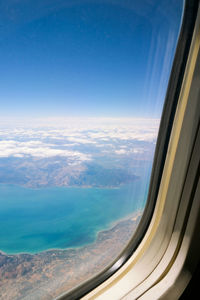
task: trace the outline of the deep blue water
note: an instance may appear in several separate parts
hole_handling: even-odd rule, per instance
[[[149,176],[145,176],[146,178],[136,180],[130,185],[123,186],[115,189],[91,188],[69,188],[59,187],[36,189],[26,188],[14,185],[0,184],[0,250],[10,254],[23,252],[34,253],[50,249],[56,248],[60,249],[78,247],[95,241],[98,232],[107,228],[114,222],[140,209],[144,208],[148,188]]]

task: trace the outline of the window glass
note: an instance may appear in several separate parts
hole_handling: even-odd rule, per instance
[[[129,241],[138,225],[146,203],[153,158],[161,114],[180,27],[183,5],[181,0],[148,1],[108,0],[25,1],[3,0],[0,5],[0,181],[0,299],[52,299],[76,286],[101,271],[117,257]]]

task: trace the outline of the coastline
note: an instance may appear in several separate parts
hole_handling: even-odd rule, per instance
[[[133,221],[137,222],[137,219],[141,217],[143,212],[141,209],[137,211],[121,218],[111,222],[107,227],[96,232],[95,240],[91,243],[87,243],[83,245],[79,246],[70,247],[64,248],[50,248],[46,250],[36,252],[30,253],[32,252],[27,252],[9,253],[5,252],[0,249],[0,254],[7,255],[7,256],[24,255],[38,255],[38,254],[47,252],[52,251],[60,251],[75,250],[83,248],[93,244],[97,242],[99,234],[103,234],[107,232],[108,231],[112,230],[115,226],[124,221],[126,221],[130,219]]]
[[[30,186],[26,184],[22,184],[4,183],[0,183],[0,187],[3,186],[15,187],[19,187],[30,190],[34,190],[51,189],[61,188],[78,189],[93,189],[118,189],[127,184],[123,184],[116,186],[105,186],[81,185],[50,185],[32,186],[32,185]]]
[[[76,248],[58,249],[51,249],[34,254],[24,253],[7,255],[0,250],[0,282],[1,292],[5,299],[26,299],[26,295],[31,296],[31,299],[52,299],[93,276],[101,271],[115,259],[125,247],[138,225],[142,212],[138,211],[128,216],[127,216],[113,223],[112,226],[104,230],[99,231],[94,242],[84,246]]]

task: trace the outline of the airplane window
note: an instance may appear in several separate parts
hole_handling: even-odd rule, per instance
[[[7,0],[0,3],[0,176],[0,299],[52,299],[71,289],[100,272],[119,255],[131,238],[140,222],[146,203],[159,125],[173,59],[180,27],[183,8],[183,0],[146,1],[113,0],[19,1]]]

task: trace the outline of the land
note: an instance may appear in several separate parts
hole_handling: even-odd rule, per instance
[[[0,158],[0,183],[9,184],[16,184],[31,188],[36,188],[56,186],[59,187],[63,186],[68,187],[94,187],[105,188],[109,187],[111,188],[118,187],[121,185],[131,183],[139,177],[134,175],[132,171],[119,166],[105,167],[94,162],[88,163],[75,164],[71,165],[69,159],[62,157],[55,157],[53,158]]]
[[[53,249],[35,254],[22,254],[10,255],[0,252],[0,299],[11,300],[36,300],[34,299],[48,300],[52,299],[73,288],[82,282],[92,277],[101,271],[113,261],[124,248],[129,241],[138,225],[141,215],[141,211],[115,223],[110,229],[99,232],[95,242],[84,247],[64,250]]]

